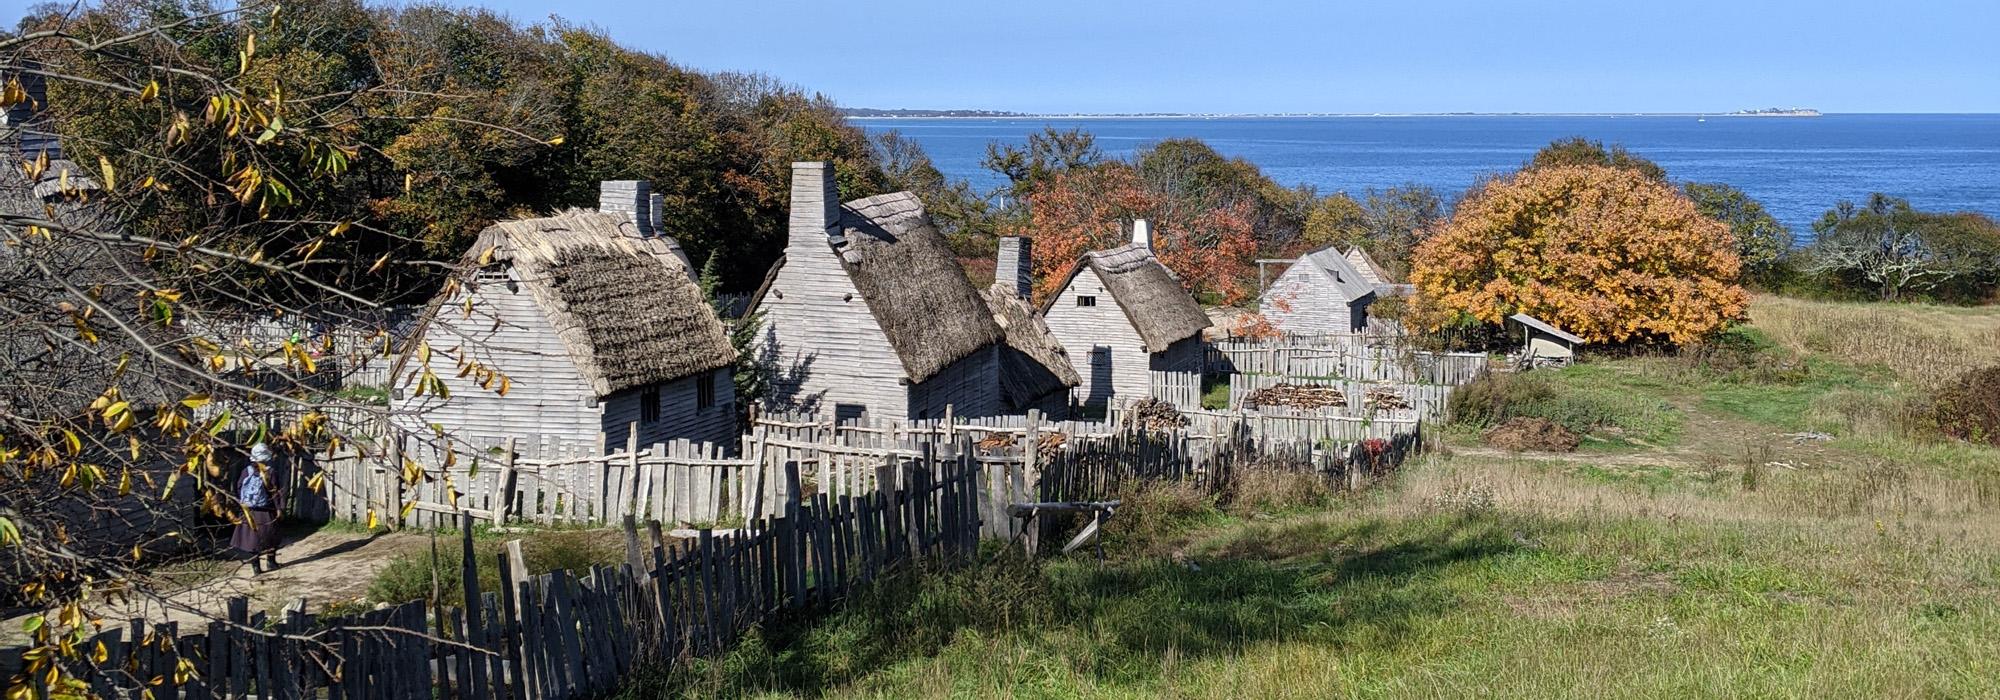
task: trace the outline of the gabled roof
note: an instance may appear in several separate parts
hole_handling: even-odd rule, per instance
[[[574,209],[547,217],[499,222],[483,230],[465,259],[476,262],[491,252],[491,261],[513,265],[515,274],[551,323],[579,371],[600,396],[717,369],[733,363],[738,355],[671,238],[642,236],[625,217],[588,210]]]
[[[1392,281],[1387,273],[1363,248],[1356,246],[1347,251],[1344,257],[1357,272],[1362,277],[1372,284],[1381,285]]]
[[[1509,318],[1514,321],[1557,337],[1568,342],[1579,345],[1586,344],[1585,340],[1530,315],[1523,313],[1517,313]]]
[[[1352,303],[1363,299],[1375,293],[1375,284],[1367,279],[1337,248],[1330,246],[1309,254],[1300,261],[1318,271],[1329,281]]]
[[[914,193],[899,192],[851,201],[844,205],[839,223],[845,241],[835,250],[850,278],[898,356],[911,382],[923,382],[954,362],[1005,338],[985,301],[965,276],[965,272]]]
[[[1171,272],[1157,260],[1148,247],[1134,243],[1107,250],[1086,253],[1064,276],[1064,282],[1058,289],[1067,288],[1086,264],[1098,275],[1145,343],[1149,352],[1163,352],[1176,342],[1197,335],[1212,325],[1212,321]],[[1057,297],[1052,295],[1042,306],[1045,315]]]
[[[981,292],[991,309],[993,318],[1004,329],[1008,351],[1002,354],[1001,384],[1005,397],[1012,406],[1024,407],[1049,393],[1080,385],[1081,378],[1073,366],[1066,350],[1053,335],[1041,315],[1025,300],[1013,292],[1009,283],[1001,281]]]

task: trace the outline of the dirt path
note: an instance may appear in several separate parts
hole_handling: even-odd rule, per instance
[[[173,601],[170,609],[155,600],[139,601],[116,608],[100,608],[94,611],[109,622],[141,617],[154,621],[175,621],[184,625],[205,623],[204,615],[223,615],[229,599],[239,596],[250,598],[251,611],[276,611],[303,597],[309,610],[319,610],[330,602],[355,600],[364,597],[374,576],[400,553],[428,551],[430,537],[420,534],[369,534],[344,531],[317,531],[295,539],[287,539],[279,551],[280,569],[256,575],[246,562],[218,559],[180,564],[155,574],[162,597]],[[21,616],[0,622],[0,646],[13,646],[25,641],[21,633]],[[457,547],[456,538],[440,544]]]

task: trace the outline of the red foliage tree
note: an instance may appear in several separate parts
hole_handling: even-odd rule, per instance
[[[1116,247],[1126,242],[1123,224],[1141,217],[1153,222],[1155,254],[1191,292],[1211,295],[1226,303],[1239,303],[1254,293],[1255,213],[1246,203],[1207,209],[1182,205],[1152,189],[1129,165],[1111,162],[1096,167],[1066,169],[1039,183],[1027,196],[1029,219],[1002,232],[1032,238],[1038,300],[1057,292],[1064,273],[1086,252]]]

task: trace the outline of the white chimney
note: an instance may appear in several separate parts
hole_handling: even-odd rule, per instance
[[[1153,250],[1153,238],[1149,223],[1146,219],[1135,219],[1132,228],[1132,243],[1149,250]]]
[[[651,193],[649,200],[649,218],[653,232],[658,235],[664,235],[666,229],[664,222],[664,196],[657,193]]]
[[[652,210],[653,198],[650,193],[650,182],[643,180],[626,180],[622,181],[601,181],[600,188],[599,212],[616,215],[634,224],[641,235],[651,236],[656,232]]]
[[[1030,299],[1032,281],[1031,242],[1028,238],[1010,236],[999,239],[995,273],[997,282],[1006,284],[1022,299]]]
[[[841,207],[832,164],[827,162],[793,162],[792,167],[792,179],[789,228],[789,246],[819,245],[819,246],[844,244],[844,236],[838,225]]]

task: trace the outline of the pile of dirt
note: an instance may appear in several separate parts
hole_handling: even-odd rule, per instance
[[[1187,427],[1188,421],[1173,404],[1154,398],[1149,398],[1133,402],[1120,416],[1120,424],[1131,426],[1144,430],[1165,432]]]
[[[1393,387],[1381,386],[1367,389],[1364,396],[1365,405],[1372,410],[1407,410],[1412,408],[1412,404]]]
[[[1516,417],[1484,431],[1481,436],[1484,443],[1490,446],[1515,452],[1533,451],[1552,452],[1570,452],[1576,449],[1580,441],[1576,434],[1559,424],[1544,418],[1534,417]]]
[[[1278,406],[1302,409],[1341,408],[1348,404],[1344,393],[1339,387],[1295,384],[1279,384],[1271,387],[1254,390],[1244,398],[1244,406],[1253,408],[1268,406]]]

